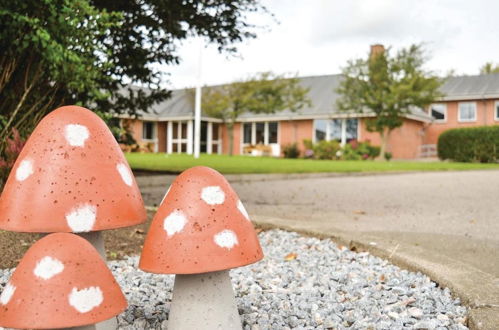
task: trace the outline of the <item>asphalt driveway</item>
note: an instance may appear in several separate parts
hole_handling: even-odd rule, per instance
[[[499,171],[465,171],[461,172],[444,172],[324,177],[295,177],[287,180],[280,176],[227,176],[251,215],[263,217],[272,217],[323,224],[340,233],[370,235],[393,243],[402,242],[427,249],[466,263],[499,278]],[[157,205],[161,200],[173,176],[138,177],[146,204]]]

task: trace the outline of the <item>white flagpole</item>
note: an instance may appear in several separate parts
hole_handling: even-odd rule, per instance
[[[201,38],[199,41],[199,51],[198,68],[198,72],[197,83],[195,91],[195,109],[194,132],[194,158],[199,158],[200,154],[201,122],[201,101],[202,69],[202,61],[203,43]]]

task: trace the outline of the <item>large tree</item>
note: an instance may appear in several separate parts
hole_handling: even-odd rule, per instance
[[[371,53],[368,57],[349,61],[347,66],[343,68],[343,76],[337,91],[341,95],[336,104],[341,111],[367,114],[374,116],[366,118],[367,130],[374,132],[379,132],[381,139],[381,158],[385,155],[388,140],[392,130],[402,125],[405,116],[411,113],[411,109],[418,108],[425,108],[441,95],[439,91],[442,80],[429,71],[424,70],[425,57],[421,45],[413,45],[407,48],[402,49],[392,57],[389,49]]]
[[[178,64],[177,48],[181,41],[190,36],[196,35],[218,45],[220,51],[231,53],[235,51],[234,43],[255,36],[255,26],[249,24],[247,14],[256,11],[267,11],[257,0],[140,0],[77,0],[30,0],[20,1],[0,0],[0,98],[0,158],[4,157],[5,141],[15,128],[25,137],[47,112],[62,104],[78,104],[104,112],[134,112],[148,108],[151,104],[165,99],[170,93],[159,86],[167,80],[155,67],[159,64]],[[130,88],[134,84],[143,88]]]
[[[276,75],[270,72],[265,72],[256,75],[247,79],[220,86],[203,88],[202,105],[203,112],[207,115],[222,119],[228,129],[229,141],[229,154],[232,155],[234,142],[233,133],[234,124],[241,115],[248,112],[257,113],[273,113],[285,110],[296,111],[307,105],[312,104],[307,94],[309,90],[299,85],[299,79],[295,77],[286,78],[282,75]]]
[[[484,74],[499,73],[499,64],[494,64],[491,62],[486,62],[480,69],[480,74]]]

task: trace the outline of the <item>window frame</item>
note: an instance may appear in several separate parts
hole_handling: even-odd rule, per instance
[[[458,122],[476,122],[477,120],[477,103],[475,102],[459,102],[458,105],[458,109],[457,114],[458,118]],[[472,119],[465,119],[461,118],[461,105],[465,105],[463,104],[473,104],[474,106],[474,118]]]
[[[494,119],[495,121],[499,121],[498,110],[499,110],[499,100],[498,100],[494,102]]]
[[[448,116],[447,115],[447,104],[445,103],[434,103],[430,105],[428,112],[429,116],[431,116],[433,119],[434,123],[446,123],[447,121]],[[432,116],[432,107],[436,105],[439,106],[443,106],[443,109],[444,119],[437,119]]]
[[[156,139],[156,130],[157,132],[156,126],[156,122],[152,121],[142,121],[142,140],[145,141],[155,141]],[[152,138],[148,139],[150,138],[145,137],[145,131],[146,133],[145,126],[146,124],[150,124],[148,123],[152,124],[152,127],[151,132]]]

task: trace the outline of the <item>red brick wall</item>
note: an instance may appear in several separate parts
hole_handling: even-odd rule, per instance
[[[423,143],[424,137],[424,125],[422,122],[406,119],[401,127],[395,129],[391,132],[387,147],[387,151],[392,153],[393,159],[413,159],[419,157],[420,147]],[[373,145],[381,146],[381,141],[379,133],[367,131],[365,120],[361,119],[359,120],[360,130],[360,141],[368,141]]]
[[[142,121],[133,119],[123,119],[123,126],[128,128],[136,142],[139,143],[142,141]]]
[[[294,143],[298,143],[299,148],[302,152],[304,150],[303,139],[312,139],[313,135],[313,120],[297,120],[295,121],[281,121],[280,123],[279,142],[282,150],[284,146]]]
[[[477,114],[477,120],[473,122],[458,122],[458,101],[440,102],[447,105],[447,111],[446,120],[444,123],[434,122],[428,127],[425,139],[425,144],[437,144],[439,135],[446,130],[456,128],[490,125],[498,125],[499,121],[494,120],[494,108],[496,100],[471,100],[462,102],[476,102]]]

